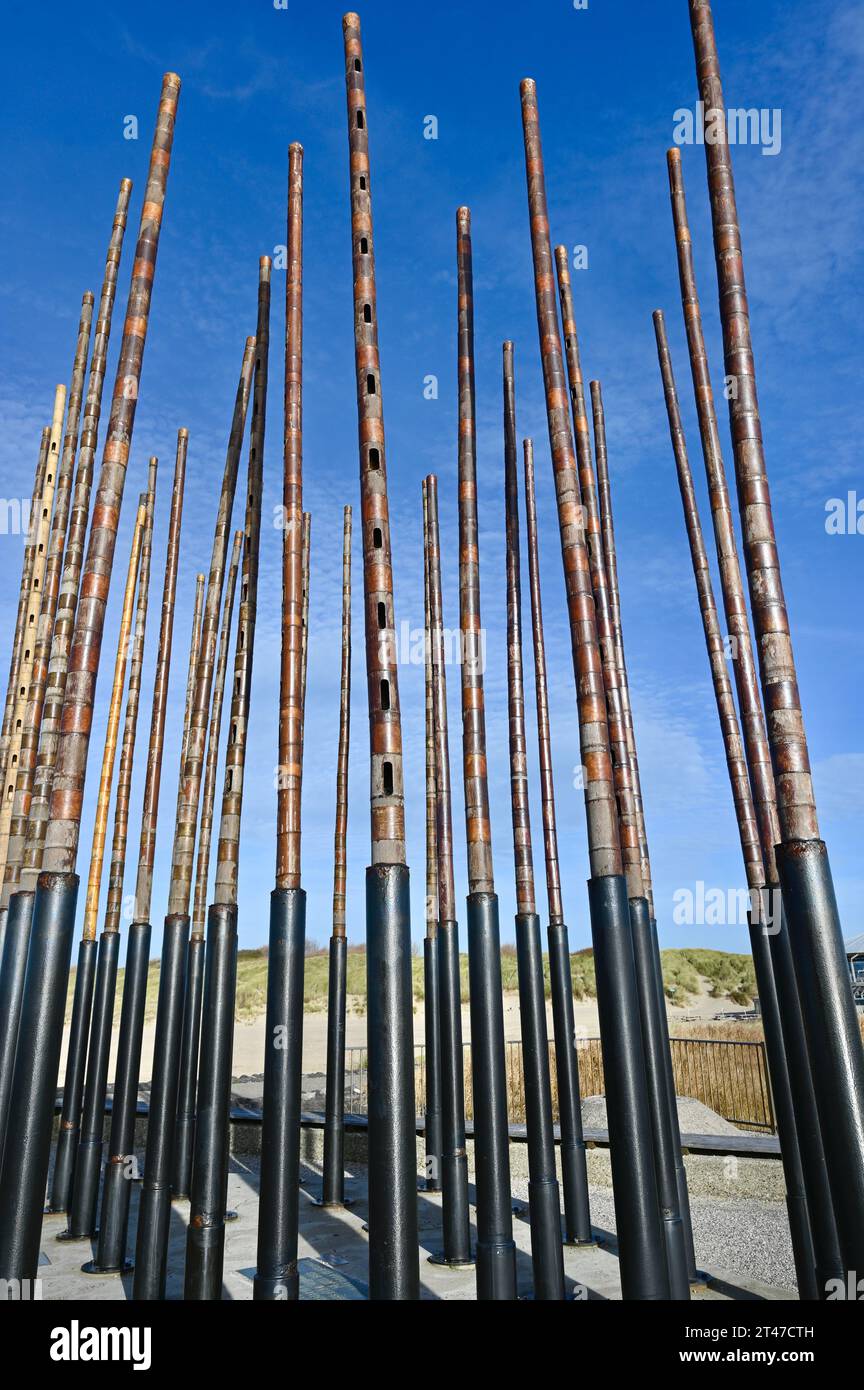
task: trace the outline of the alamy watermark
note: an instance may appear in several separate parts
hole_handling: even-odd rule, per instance
[[[782,112],[780,108],[729,108],[724,112],[722,108],[706,108],[700,99],[694,110],[679,107],[673,114],[673,141],[677,146],[709,144],[748,145],[761,146],[762,155],[774,156],[780,153],[782,145]]]
[[[781,896],[779,888],[749,889],[745,887],[710,887],[699,879],[693,887],[681,887],[674,892],[672,920],[678,926],[746,926],[751,922],[762,925],[765,935],[776,935],[781,929]]]

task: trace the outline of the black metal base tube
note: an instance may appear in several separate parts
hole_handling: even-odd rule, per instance
[[[34,1280],[37,1275],[43,1208],[49,1163],[56,1091],[79,880],[76,874],[40,873],[33,908],[31,936],[20,1019],[18,1046],[8,1114],[7,1133],[0,1184],[0,1280]]]
[[[172,1173],[172,1195],[176,1200],[190,1197],[195,1136],[196,1098],[200,1047],[202,1003],[204,984],[205,944],[204,938],[193,935],[189,941],[184,1005],[179,1086]]]
[[[798,841],[777,846],[777,861],[786,918],[790,933],[821,1124],[824,1148],[845,1270],[864,1270],[864,1055],[850,984],[827,849],[823,841]]]
[[[793,1105],[788,1056],[779,1005],[769,939],[760,923],[750,920],[750,940],[762,1016],[768,1067],[786,1185],[786,1203],[800,1300],[814,1301],[820,1298],[815,1268],[816,1259],[805,1192],[801,1154]]]
[[[82,940],[79,945],[71,1022],[67,1049],[63,1093],[63,1099],[49,1202],[46,1210],[52,1213],[64,1213],[70,1210],[78,1151],[82,1105],[95,982],[99,950],[97,940]]]
[[[322,1202],[323,1207],[341,1207],[345,1199],[344,1166],[344,1117],[347,973],[347,939],[343,936],[331,936],[329,952],[327,1043]]]
[[[691,1285],[701,1286],[706,1283],[707,1276],[697,1268],[687,1180],[683,1157],[674,1073],[658,934],[656,920],[651,919],[653,974],[663,1041],[663,1058],[666,1071],[666,1097],[674,1146],[676,1182],[680,1215],[683,1224],[687,1259],[688,1278]]]
[[[69,1222],[66,1238],[74,1240],[92,1237],[96,1230],[96,1218],[102,1157],[106,1093],[120,943],[119,932],[103,932],[100,939],[87,1066],[87,1074],[81,1124],[81,1134],[76,1159]]]
[[[0,973],[0,1163],[1,1167],[13,1078],[31,932],[34,897],[34,893],[15,893],[10,900]]]
[[[506,1073],[498,911],[497,895],[477,893],[468,895],[467,908],[475,1157],[477,1238],[477,1297],[481,1300],[512,1300],[517,1298],[515,1254],[512,1225]]]
[[[256,1301],[296,1300],[300,1294],[297,1264],[299,1205],[300,1130],[306,897],[304,889],[275,889],[271,893],[264,1076],[257,1265],[252,1294]]]
[[[630,899],[630,914],[649,1103],[654,1143],[655,1170],[666,1248],[671,1299],[678,1301],[690,1301],[690,1286],[686,1238],[679,1207],[675,1142],[669,1113],[663,1032],[655,985],[653,962],[653,941],[649,908],[646,897]]]
[[[529,1208],[534,1294],[535,1300],[564,1300],[564,1270],[559,1191],[556,1167],[546,1015],[544,970],[539,918],[534,914],[517,914],[515,921],[529,1173]]]
[[[622,874],[588,880],[588,887],[600,1028],[606,1090],[607,1113],[622,1292],[625,1300],[669,1300],[670,1293],[665,1246],[654,1165],[652,1134],[626,882]]]
[[[425,937],[424,942],[424,1010],[425,1032],[425,1092],[424,1127],[426,1166],[426,1190],[439,1191],[441,1187],[441,1161],[442,1139],[441,1116],[441,1065],[438,984],[438,959],[437,938]]]
[[[369,1292],[370,1300],[407,1301],[419,1299],[416,1130],[413,1035],[413,1000],[408,867],[401,864],[377,864],[366,869],[368,1056]]]
[[[167,1253],[171,1211],[170,1181],[177,1102],[183,1007],[190,921],[188,914],[169,914],[165,920],[154,1044],[154,1057],[149,1109],[147,1142],[137,1228],[133,1296],[136,1300],[155,1301],[165,1297]]]
[[[559,1118],[565,1240],[568,1245],[593,1244],[590,1215],[586,1153],[582,1123],[578,1060],[575,1043],[575,1027],[568,929],[565,923],[550,923],[547,932]]]
[[[826,1299],[832,1279],[845,1278],[845,1269],[834,1209],[803,1018],[788,927],[781,911],[779,922],[772,920],[768,937],[789,1073],[791,1096],[801,1157],[803,1180],[815,1259],[817,1285],[820,1299]]]
[[[439,1032],[441,1052],[441,1093],[442,1137],[441,1164],[443,1250],[439,1260],[447,1265],[462,1266],[472,1263],[468,1193],[468,1173],[465,1128],[464,1061],[461,1008],[461,973],[458,923],[454,921],[439,922],[437,941],[439,984]]]
[[[132,1179],[138,1174],[133,1150],[149,962],[151,927],[149,923],[138,922],[131,925],[128,939],[113,1096],[108,1158],[105,1168],[96,1259],[84,1267],[85,1271],[102,1274],[127,1272],[132,1266],[125,1261]]]
[[[201,1035],[201,1057],[189,1223],[187,1234],[184,1298],[188,1301],[219,1301],[222,1291],[230,1129],[229,1120],[237,962],[237,907],[216,903],[209,908]]]

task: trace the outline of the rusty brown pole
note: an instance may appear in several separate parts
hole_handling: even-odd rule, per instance
[[[437,477],[431,474],[425,479],[428,526],[426,538],[431,640],[432,707],[436,778],[437,929],[436,940],[438,953],[442,1128],[441,1169],[443,1250],[429,1257],[431,1261],[459,1268],[470,1264],[471,1258],[465,1118],[463,1040],[461,1006],[461,968],[454,879],[451,786],[441,573]]]
[[[757,907],[750,920],[750,934],[758,985],[787,1193],[787,1208],[800,1298],[811,1300],[819,1297],[813,1224],[809,1217],[803,1176],[802,1150],[793,1107],[790,1056],[784,1036],[773,967],[759,907],[764,896],[765,874],[756,812],[732,687],[726,664],[727,653],[717,613],[708,561],[688,457],[663,314],[657,310],[654,315],[655,333],[670,432],[700,608],[748,885]]]
[[[782,914],[773,909],[781,907],[775,852],[780,837],[775,784],[749,624],[748,611],[733,523],[694,268],[680,153],[676,148],[668,152],[667,161],[682,303],[719,567],[725,619],[734,648],[732,663],[742,720],[744,744],[759,833],[763,878],[752,904],[765,920],[751,928],[769,939],[759,944],[763,955],[769,949],[778,999],[802,1161],[805,1187],[816,1254],[818,1284],[823,1293],[842,1265],[802,1010],[790,940]]]
[[[97,1204],[102,1157],[105,1105],[120,942],[120,927],[128,834],[128,816],[140,695],[148,605],[157,472],[157,459],[152,456],[149,462],[148,491],[141,497],[146,509],[141,543],[134,631],[129,638],[128,686],[115,793],[115,814],[103,932],[99,944],[87,1061],[87,1073],[67,1235],[69,1239],[88,1239],[96,1234]]]
[[[33,716],[35,722],[37,701],[42,699],[38,753],[35,765],[26,834],[20,868],[20,886],[25,893],[35,891],[42,862],[61,727],[61,720],[88,532],[93,475],[116,287],[132,187],[131,180],[123,179],[120,185],[109,241],[94,334],[88,385],[83,411],[77,468],[45,686],[34,693]]]
[[[229,1115],[236,984],[239,851],[256,626],[269,352],[271,259],[266,256],[260,258],[254,385],[247,482],[242,573],[228,741],[216,863],[214,901],[209,910],[201,1030],[201,1052],[184,1289],[185,1299],[218,1301],[222,1294],[229,1145]],[[299,1175],[299,1126],[296,1140],[298,1179]]]
[[[544,836],[544,853],[549,914],[548,935],[549,963],[561,1146],[561,1160],[565,1223],[565,1241],[568,1245],[593,1244],[588,1187],[586,1154],[581,1115],[578,1060],[576,1051],[569,935],[564,917],[561,891],[545,647],[541,591],[533,448],[527,440],[524,450],[527,552],[531,603],[541,801]]]
[[[744,551],[775,784],[781,840],[776,852],[786,922],[793,946],[834,1203],[847,1269],[864,1267],[864,1052],[851,995],[840,923],[826,847],[820,836],[788,617],[775,538],[760,419],[740,231],[713,19],[709,0],[690,0],[689,9],[705,134],[705,146],[726,373],[735,389],[729,391],[729,410]]]
[[[188,441],[188,430],[178,430],[166,552],[159,638],[155,667],[147,764],[143,797],[136,885],[127,950],[112,1107],[112,1118],[99,1223],[99,1238],[95,1261],[85,1271],[120,1274],[124,1269],[130,1196],[129,1174],[134,1163],[133,1147],[151,934],[150,914],[161,773],[171,659]],[[203,602],[204,576],[197,576],[190,669],[194,676]],[[189,715],[189,697],[184,716],[184,738]]]
[[[606,701],[588,551],[585,542],[576,454],[568,416],[566,379],[558,322],[535,81],[525,78],[520,88],[538,328],[568,606],[578,710],[591,877],[589,887],[601,1029],[604,1045],[611,1151],[624,1298],[668,1299],[669,1285],[653,1158],[636,980],[614,784]]]
[[[339,727],[337,759],[332,932],[329,948],[327,1038],[324,1143],[321,1206],[341,1208],[345,1201],[344,1147],[345,1070],[347,970],[346,895],[351,666],[351,583],[352,507],[344,506],[343,515],[342,615]]]
[[[498,907],[494,886],[488,788],[483,671],[483,635],[480,606],[474,358],[473,281],[470,209],[461,206],[456,212],[457,291],[458,489],[463,776],[466,825],[468,882],[467,917],[470,993],[475,1142],[477,1157],[477,1298],[508,1300],[516,1298],[515,1245],[513,1241]]]
[[[310,576],[311,528],[311,514],[304,512],[302,518],[302,544],[301,563],[303,580],[302,585],[301,626],[301,703],[304,714],[303,724],[305,727],[305,708],[308,655]]]
[[[96,807],[90,865],[71,1023],[64,1076],[64,1094],[51,1194],[50,1211],[65,1212],[69,1202],[80,1133],[81,1107],[98,951],[96,940],[97,921],[108,815],[134,609],[135,593],[147,513],[143,494],[137,514],[126,578]]]
[[[370,166],[364,64],[359,17],[352,11],[343,16],[351,211],[355,360],[359,443],[367,681],[370,734],[371,862],[366,878],[370,1122],[369,1131],[369,1250],[371,1300],[413,1300],[419,1297],[416,1190],[415,1119],[409,885],[405,840],[401,712],[399,699],[384,423],[379,352]]]
[[[424,478],[421,485],[423,525],[425,746],[426,842],[426,931],[424,941],[424,986],[425,1090],[424,1119],[426,1190],[439,1191],[442,1143],[441,1114],[441,1060],[438,949],[437,939],[438,900],[437,831],[437,807],[431,629],[427,482]]]
[[[513,342],[503,343],[504,456],[505,529],[506,539],[507,668],[510,781],[517,909],[515,922],[528,1150],[532,1269],[535,1300],[555,1301],[564,1299],[564,1271],[559,1192],[556,1170],[542,944],[536,905],[530,822],[522,644],[522,606],[514,363]],[[524,440],[524,457],[532,455],[532,441]]]

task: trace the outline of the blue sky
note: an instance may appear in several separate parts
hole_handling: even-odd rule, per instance
[[[570,1],[417,6],[370,0],[362,7],[375,219],[381,348],[398,623],[422,624],[420,478],[440,475],[445,622],[457,624],[455,207],[467,202],[473,213],[482,589],[494,850],[504,939],[512,939],[513,868],[506,747],[504,552],[500,353],[503,338],[516,340],[518,432],[536,438],[543,577],[565,907],[574,946],[588,944],[584,808],[573,782],[578,736],[537,343],[517,83],[530,74],[538,84],[553,240],[588,246],[588,268],[573,275],[585,373],[604,382],[627,648],[662,943],[747,949],[746,927],[673,925],[673,894],[700,881],[727,891],[744,882],[652,342],[651,310],[665,308],[700,499],[707,506],[684,347],[664,161],[677,110],[697,100],[686,1],[593,0],[577,11]],[[287,146],[305,144],[305,499],[314,521],[304,812],[304,869],[310,937],[329,936],[338,697],[342,504],[358,500],[341,5],[297,0],[134,5],[97,3],[13,8],[5,19],[0,398],[3,495],[26,497],[55,382],[68,380],[81,292],[98,290],[118,181],[135,180],[106,389],[109,395],[162,71],[179,71],[183,87],[99,690],[96,728],[104,727],[119,605],[136,499],[152,452],[161,459],[154,574],[130,839],[135,852],[176,429],[190,428],[188,479],[153,913],[158,924],[165,908],[194,574],[208,566],[216,499],[244,338],[254,329],[257,258],[285,241]],[[861,930],[864,743],[860,733],[862,536],[825,534],[826,501],[861,488],[861,90],[864,14],[852,3],[793,0],[716,0],[715,15],[728,105],[782,109],[782,151],[773,157],[742,146],[735,161],[769,471],[824,837],[829,843],[846,935]],[[264,942],[273,875],[281,537],[271,521],[281,495],[283,280],[275,271],[258,633],[240,868],[241,944]],[[368,859],[368,756],[359,553],[355,544],[355,610],[349,836],[349,935],[363,937],[363,872]],[[414,939],[423,936],[423,668],[406,663],[401,670]],[[699,281],[716,385],[723,373],[702,149],[684,149],[684,162]],[[465,892],[458,673],[450,668],[450,706],[459,896]],[[1,535],[4,671],[17,595],[21,540]],[[101,745],[92,745],[79,872],[85,876]],[[125,116],[138,116],[140,139],[123,139]],[[438,117],[438,140],[423,139],[425,116]],[[542,845],[537,801],[532,805],[535,851]],[[423,397],[428,375],[438,377],[438,399]]]

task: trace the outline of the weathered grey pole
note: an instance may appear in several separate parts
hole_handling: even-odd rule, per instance
[[[171,72],[164,77],[146,187],[108,430],[82,582],[82,599],[76,615],[71,647],[42,867],[33,908],[33,925],[19,1040],[19,1055],[10,1107],[10,1129],[21,1137],[13,1156],[6,1146],[0,1202],[0,1278],[35,1278],[37,1268],[41,1209],[49,1159],[53,1102],[62,1038],[62,1021],[78,887],[76,869],[81,810],[104,619],[138,396],[180,82]]]
[[[776,543],[760,420],[741,239],[712,12],[708,0],[688,0],[706,139],[705,146],[726,373],[736,387],[728,397],[743,544],[777,800],[780,838],[776,853],[786,923],[791,935],[836,1218],[846,1269],[864,1268],[864,1052],[849,983],[840,922],[826,846],[820,835],[790,630]]]
[[[281,664],[278,742],[278,780],[275,884],[270,901],[266,1033],[257,1259],[253,1296],[257,1301],[297,1300],[300,1291],[297,1267],[305,929],[306,896],[301,884],[301,826],[304,700],[303,682],[304,608],[302,474],[303,266],[303,148],[296,142],[289,149],[287,224],[286,310],[283,447]]]
[[[424,479],[421,486],[423,519],[425,737],[426,851],[426,931],[424,941],[424,986],[425,1090],[424,1121],[426,1173],[426,1190],[439,1192],[442,1138],[441,1127],[441,1063],[437,928],[438,924],[437,807],[434,722],[433,713],[431,630],[428,560],[428,510],[427,485]]]
[[[789,1060],[785,1043],[767,937],[761,917],[761,906],[767,899],[757,819],[730,679],[726,666],[726,650],[716,610],[710,572],[687,452],[663,315],[655,311],[654,325],[671,437],[709,660],[738,824],[746,875],[757,912],[751,916],[751,942],[760,998],[771,1081],[785,1176],[787,1210],[800,1297],[811,1300],[819,1297],[815,1268],[815,1252],[804,1186],[800,1146],[792,1104]]]
[[[564,1298],[564,1271],[559,1192],[556,1167],[540,921],[537,914],[531,837],[522,648],[521,573],[513,342],[503,343],[504,469],[506,552],[508,731],[516,896],[516,935],[529,1170],[529,1208],[534,1294],[536,1300],[560,1300]],[[533,449],[531,440],[524,440],[524,453],[527,458]]]
[[[588,551],[585,542],[577,464],[567,407],[567,387],[556,308],[555,289],[535,82],[527,78],[520,84],[538,328],[569,614],[578,706],[590,869],[589,891],[607,1095],[607,1108],[624,1298],[668,1299],[669,1287],[664,1236],[659,1208],[631,932],[627,881],[624,876],[604,685]],[[638,847],[634,865],[628,844],[631,877],[639,870]]]
[[[597,491],[604,558],[605,564],[628,752],[630,759],[643,877],[652,922],[650,962],[653,968],[655,993],[659,1009],[656,1016],[662,1042],[661,1050],[666,1076],[665,1092],[670,1121],[679,1209],[683,1226],[689,1282],[694,1287],[705,1286],[707,1275],[697,1269],[686,1173],[684,1165],[661,960],[651,884],[651,874],[637,751],[624,646],[611,493],[609,478],[604,408],[600,381],[591,381],[590,387],[594,433]],[[642,942],[648,944],[643,931]]]
[[[477,1295],[479,1299],[516,1299],[515,1245],[513,1241],[498,902],[494,887],[487,770],[483,667],[484,646],[480,606],[476,448],[472,248],[470,210],[461,206],[456,213],[457,269],[458,500],[463,770],[469,888],[467,910],[475,1148],[477,1231]]]
[[[471,1264],[471,1251],[465,1122],[464,1063],[461,1005],[461,970],[454,880],[451,787],[445,657],[444,646],[437,477],[430,475],[425,479],[428,516],[427,548],[432,659],[433,722],[435,739],[437,890],[438,945],[442,1134],[441,1165],[443,1250],[430,1256],[430,1261],[458,1268]]]
[[[170,1220],[170,1182],[176,1117],[194,854],[220,610],[238,468],[250,390],[256,339],[248,338],[245,346],[235,401],[216,521],[187,736],[181,761],[168,904],[165,921],[154,1044],[154,1067],[151,1085],[147,1145],[136,1236],[134,1298],[154,1301],[164,1297],[167,1245]]]
[[[548,944],[558,1100],[565,1225],[565,1243],[573,1245],[594,1244],[591,1226],[586,1154],[582,1122],[568,929],[564,918],[560,876],[545,647],[539,565],[539,550],[533,448],[524,448],[524,473],[528,564],[531,601],[541,799],[544,840],[544,854],[549,915]]]
[[[133,1147],[151,933],[150,914],[159,796],[171,657],[188,440],[188,431],[182,427],[178,432],[164,574],[160,628],[155,669],[133,917],[129,929],[112,1104],[112,1114],[99,1223],[99,1233],[95,1261],[83,1267],[85,1272],[121,1274],[132,1267],[125,1262],[131,1181],[137,1174]],[[190,671],[194,674],[203,605],[204,576],[197,576]],[[189,700],[187,696],[183,735],[188,722]]]
[[[370,725],[371,863],[366,876],[367,935],[369,1114],[369,1254],[371,1300],[414,1300],[420,1295],[417,1227],[415,1114],[409,880],[405,846],[403,765],[381,376],[380,370],[365,75],[359,16],[350,12],[343,17],[351,208],[355,354],[363,543],[367,686]]]
[[[186,1300],[219,1300],[222,1290],[229,1147],[229,1119],[236,982],[239,854],[256,622],[269,352],[271,259],[263,255],[259,263],[255,369],[246,496],[242,574],[225,774],[215,872],[214,902],[209,909],[202,1008],[201,1049],[184,1291]]]
[[[322,1206],[341,1207],[345,1203],[344,1138],[347,954],[346,893],[351,667],[351,580],[352,508],[345,505],[343,512],[342,614],[339,726],[337,760],[332,930],[329,953],[327,1040]]]
[[[205,929],[212,831],[225,683],[229,651],[236,581],[242,554],[243,532],[239,529],[235,534],[223,603],[218,652],[214,676],[198,838],[192,925],[188,948],[177,1110],[171,1187],[173,1199],[189,1199],[194,1145],[195,1116],[205,958]]]
[[[667,157],[682,302],[704,462],[706,470],[726,623],[734,648],[732,665],[742,718],[744,745],[761,845],[762,882],[754,900],[757,910],[764,896],[769,920],[752,922],[751,928],[769,939],[759,944],[761,956],[769,949],[780,1014],[811,1229],[816,1256],[816,1278],[823,1298],[830,1280],[840,1274],[844,1266],[838,1234],[790,936],[782,911],[775,852],[780,837],[775,785],[749,625],[747,603],[739,560],[703,330],[679,150],[673,149]]]

